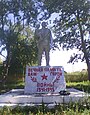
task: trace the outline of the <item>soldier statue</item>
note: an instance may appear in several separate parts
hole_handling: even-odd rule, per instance
[[[42,27],[43,28],[39,29],[40,25],[38,24],[36,27],[35,34],[35,38],[37,43],[38,53],[38,65],[41,66],[41,61],[43,52],[45,52],[46,66],[49,66],[49,62],[50,58],[49,57],[50,49],[52,45],[53,40],[52,39],[52,35],[50,29],[47,28],[47,23],[46,22],[42,22]]]

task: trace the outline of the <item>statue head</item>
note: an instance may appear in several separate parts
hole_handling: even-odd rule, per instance
[[[46,28],[45,27],[47,26],[47,23],[46,22],[42,22],[42,27]]]

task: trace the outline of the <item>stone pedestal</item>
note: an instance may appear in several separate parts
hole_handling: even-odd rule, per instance
[[[42,93],[50,93],[48,92],[53,93],[57,93],[61,91],[66,89],[66,84],[64,76],[64,70],[62,66],[35,66],[31,67],[27,66],[26,69],[25,85],[24,92],[26,94]]]

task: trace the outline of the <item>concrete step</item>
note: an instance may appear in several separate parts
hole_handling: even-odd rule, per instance
[[[86,94],[86,93],[73,88],[68,89],[66,90],[70,92],[70,95],[60,95],[59,93],[55,93],[39,94],[32,94],[30,95],[24,94],[24,89],[14,89],[8,92],[1,95],[0,96],[0,107],[7,106],[15,106],[17,105],[24,106],[28,105],[26,106],[41,105],[42,103],[42,102],[47,105],[52,105],[54,106],[55,104],[64,103],[68,103],[72,101],[73,102],[78,102],[78,101],[86,99],[89,95],[90,96],[89,94]]]

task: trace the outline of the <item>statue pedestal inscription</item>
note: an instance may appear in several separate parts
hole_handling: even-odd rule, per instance
[[[41,93],[50,93],[48,92],[52,93],[56,93],[62,91],[66,89],[66,84],[64,76],[64,70],[62,66],[52,66],[54,67],[50,66],[35,66],[31,67],[27,66],[26,68],[26,72],[25,85],[24,93],[26,94]]]

